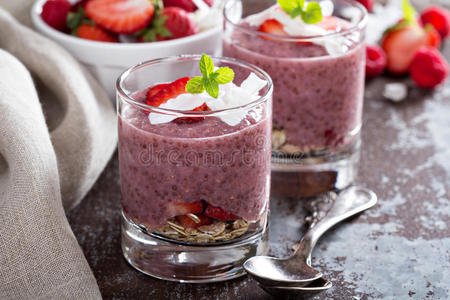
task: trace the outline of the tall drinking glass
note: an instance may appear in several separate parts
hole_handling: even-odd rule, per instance
[[[274,84],[272,160],[272,170],[277,171],[273,185],[280,187],[286,191],[294,189],[299,196],[310,196],[332,188],[344,188],[354,181],[358,167],[363,103],[365,68],[365,51],[364,42],[367,13],[364,7],[352,0],[332,0],[334,8],[332,16],[337,18],[326,17],[321,26],[330,29],[325,35],[304,37],[283,36],[260,32],[255,22],[258,18],[249,19],[248,16],[262,11],[269,6],[261,4],[270,1],[262,1],[257,5],[252,1],[229,0],[224,10],[225,20],[223,42],[223,54],[256,65],[263,69],[272,77]],[[273,0],[270,5],[276,4]]]
[[[237,86],[252,73],[265,82],[256,100],[244,105],[216,111],[183,111],[166,109],[145,105],[145,95],[150,87],[184,77],[201,76],[198,68],[200,57],[195,55],[164,58],[143,63],[124,72],[117,81],[117,95],[120,174],[122,197],[122,251],[127,261],[135,268],[153,277],[182,282],[206,282],[227,280],[244,274],[242,264],[248,257],[267,252],[267,213],[269,204],[272,114],[272,81],[264,71],[247,63],[225,58],[212,58],[216,67],[228,66],[235,71],[235,82]],[[152,124],[149,116],[156,118],[173,118],[170,122]]]

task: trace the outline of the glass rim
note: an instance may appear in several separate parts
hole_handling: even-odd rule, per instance
[[[185,116],[192,117],[196,117],[215,116],[222,113],[228,113],[234,111],[248,110],[269,100],[273,92],[273,82],[270,76],[262,69],[254,65],[233,58],[216,56],[210,56],[213,61],[216,60],[233,64],[249,69],[259,77],[263,77],[267,82],[268,87],[265,93],[256,100],[243,105],[233,107],[219,110],[209,111],[190,111],[162,108],[139,102],[127,94],[121,85],[127,77],[137,70],[157,64],[181,61],[199,61],[202,55],[200,54],[193,54],[191,55],[181,55],[165,57],[146,61],[140,63],[125,70],[118,78],[116,82],[117,101],[122,99],[131,105],[133,105],[149,111],[169,115],[181,117]]]
[[[233,5],[238,2],[243,2],[240,0],[228,0],[225,5],[223,9],[223,15],[225,22],[229,24],[233,27],[248,34],[261,36],[269,38],[273,40],[278,40],[288,42],[309,42],[322,39],[337,37],[351,33],[355,31],[359,31],[363,30],[366,26],[368,22],[368,13],[366,9],[363,5],[358,2],[354,0],[339,0],[359,9],[362,15],[357,23],[348,28],[338,32],[331,32],[323,35],[307,36],[286,36],[280,35],[261,32],[254,30],[246,28],[242,26],[231,21],[227,14],[227,10]],[[330,0],[334,3],[336,0]]]

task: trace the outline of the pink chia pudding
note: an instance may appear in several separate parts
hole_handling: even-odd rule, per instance
[[[265,107],[257,109],[258,113],[250,113],[235,126],[231,126],[215,116],[204,117],[200,121],[190,122],[171,122],[160,124],[150,124],[147,112],[133,105],[125,105],[119,118],[119,155],[123,211],[127,218],[150,231],[156,231],[174,239],[196,242],[196,233],[208,230],[223,230],[222,240],[233,239],[238,235],[231,233],[236,229],[245,229],[259,227],[261,222],[265,224],[265,214],[268,207],[270,179],[270,159],[271,151],[270,138],[272,126],[270,117],[264,112]],[[180,236],[179,231],[189,232]],[[195,224],[196,216],[201,223]],[[188,215],[193,221],[181,215]]]
[[[258,66],[263,69],[272,77],[274,84],[273,119],[274,132],[283,132],[282,142],[275,146],[288,145],[290,150],[304,152],[315,150],[321,150],[351,143],[360,130],[363,101],[365,51],[362,43],[353,43],[346,52],[339,55],[330,55],[322,45],[287,41],[266,39],[238,28],[242,28],[258,32],[258,27],[249,25],[244,19],[223,41],[223,52],[224,56],[236,58]]]

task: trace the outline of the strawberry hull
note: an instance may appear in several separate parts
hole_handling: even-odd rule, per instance
[[[350,144],[353,140],[348,138],[349,133],[358,129],[361,124],[364,84],[365,56],[365,50],[362,44],[355,45],[344,54],[330,56],[322,45],[263,39],[256,34],[249,34],[239,30],[234,30],[223,40],[223,52],[225,56],[236,58],[258,66],[265,70],[272,78],[274,82],[273,123],[275,129],[283,130],[286,134],[286,144],[292,145],[305,152]],[[245,22],[239,25],[257,31],[258,27],[252,27]]]
[[[171,203],[191,203],[203,200],[249,222],[257,222],[267,209],[269,197],[270,167],[270,158],[271,152],[270,143],[271,121],[266,117],[256,120],[248,116],[236,126],[229,126],[217,117],[207,117],[202,121],[190,123],[172,122],[154,125],[149,122],[148,115],[141,110],[130,106],[119,117],[119,151],[123,209],[128,218],[139,224],[152,228],[166,224],[167,220],[175,216],[171,207]]]

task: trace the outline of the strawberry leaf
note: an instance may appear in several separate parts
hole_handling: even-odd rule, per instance
[[[88,19],[87,19],[83,8],[80,7],[78,11],[76,12],[69,12],[67,16],[66,21],[67,27],[73,32],[71,33],[76,33],[76,29],[85,21],[90,20]]]
[[[186,91],[189,93],[194,94],[198,94],[202,93],[205,89],[205,87],[203,83],[203,77],[195,77],[191,79],[190,79],[187,84],[186,87]]]
[[[414,24],[417,23],[416,15],[417,15],[416,11],[409,1],[410,0],[403,0],[403,5],[404,20],[410,24]]]

